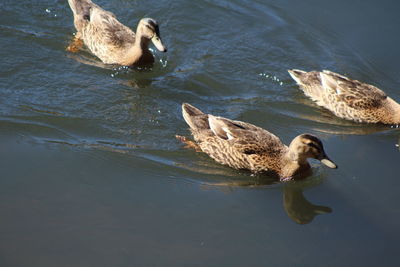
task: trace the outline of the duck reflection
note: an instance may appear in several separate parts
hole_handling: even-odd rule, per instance
[[[395,145],[398,149],[400,152],[400,136],[396,144]]]
[[[67,56],[83,64],[111,71],[110,77],[117,77],[121,79],[120,84],[136,89],[145,88],[149,87],[153,81],[153,77],[151,73],[154,67],[128,67],[105,64],[96,59],[89,55],[84,55],[86,54],[80,55],[73,54]],[[134,72],[137,77],[132,78]]]
[[[298,184],[294,185],[289,182],[283,186],[283,207],[287,214],[290,219],[299,224],[307,224],[312,222],[315,216],[325,214],[331,213],[333,211],[330,207],[318,205],[312,203],[306,199],[303,193],[305,188],[309,185],[300,185]],[[225,191],[233,191],[235,187],[255,187],[270,186],[273,184],[283,183],[273,179],[269,179],[265,178],[263,179],[257,179],[253,181],[235,181],[216,183],[208,183],[202,184],[203,189],[214,187],[216,186],[221,187],[220,190]]]
[[[119,83],[121,84],[130,87],[134,88],[135,89],[140,89],[150,87],[151,84],[153,80],[152,79],[144,78],[135,78],[128,81],[123,81]]]
[[[90,55],[84,54],[68,54],[65,56],[76,61],[83,64],[100,68],[105,69],[109,69],[111,70],[115,67],[112,65],[108,65],[103,63],[94,57]],[[87,50],[83,50],[86,51],[87,53]]]
[[[216,165],[206,160],[201,160],[190,163],[174,163],[177,167],[199,173],[209,176],[212,181],[208,180],[203,176],[200,182],[202,190],[211,190],[216,188],[224,192],[231,192],[235,191],[235,188],[243,187],[254,188],[270,188],[279,185],[283,185],[283,207],[290,219],[299,224],[307,224],[312,222],[315,216],[325,214],[331,213],[332,209],[330,207],[318,205],[312,203],[306,199],[303,192],[308,188],[315,186],[322,182],[323,178],[319,176],[309,177],[306,179],[298,181],[282,182],[278,180],[274,177],[270,177],[265,175],[252,175],[250,180],[249,177],[249,173],[244,171],[243,172],[229,169],[223,166]],[[307,175],[312,175],[311,170]],[[221,178],[220,182],[216,181]]]
[[[315,205],[307,200],[304,196],[302,187],[289,184],[284,186],[283,191],[283,205],[286,212],[289,217],[294,221],[299,224],[307,224],[311,222],[316,215],[331,213],[332,209],[325,206]]]

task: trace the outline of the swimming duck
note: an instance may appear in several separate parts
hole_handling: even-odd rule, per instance
[[[105,64],[116,64],[125,66],[142,65],[150,64],[154,62],[154,57],[148,47],[151,40],[155,46],[159,51],[166,52],[167,48],[162,43],[157,22],[153,19],[149,18],[145,18],[141,19],[137,27],[136,34],[129,28],[118,21],[114,14],[104,10],[90,0],[68,0],[70,6],[74,15],[74,23],[77,30],[73,43],[66,50],[74,52],[84,43],[92,53],[102,60]]]
[[[400,124],[400,105],[378,88],[372,85],[361,82],[357,80],[353,80],[339,74],[325,70],[321,72],[315,71],[306,72],[301,70],[294,69],[288,71],[291,76],[297,83],[306,95],[316,102],[316,104],[329,110],[339,117],[345,119],[352,120],[358,122],[374,123],[393,124]]]
[[[312,158],[317,159],[330,168],[337,168],[337,165],[329,159],[324,150],[322,142],[315,136],[308,134],[302,134],[293,139],[289,146],[284,145],[277,136],[261,128],[246,122],[236,121],[221,117],[214,116],[210,114],[206,114],[190,104],[184,103],[182,107],[183,118],[189,126],[195,141],[201,151],[205,153],[218,162],[236,169],[246,169],[256,173],[265,172],[282,180],[298,179],[303,174],[310,170],[310,165],[306,158]]]

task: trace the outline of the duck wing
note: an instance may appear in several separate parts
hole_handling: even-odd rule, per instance
[[[208,115],[208,119],[211,130],[217,137],[229,141],[232,147],[233,147],[240,152],[246,154],[262,154],[280,151],[286,147],[277,136],[261,128],[251,124],[239,121],[230,120],[222,117],[217,117],[212,115]]]
[[[135,41],[135,33],[131,29],[119,22],[114,14],[110,12],[104,10],[99,7],[95,7],[91,9],[90,16],[90,20],[91,24],[95,27],[99,34],[102,38],[102,42],[104,42],[115,47],[123,47],[127,45],[127,44],[132,45]]]
[[[338,101],[342,101],[347,105],[355,109],[378,108],[382,106],[384,102],[387,98],[387,95],[383,91],[376,87],[359,81],[350,79],[346,77],[333,72],[328,71],[324,70],[323,72],[320,72],[321,82],[323,88],[336,96]]]

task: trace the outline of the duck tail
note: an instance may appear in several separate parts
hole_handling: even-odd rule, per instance
[[[90,11],[91,7],[95,5],[91,0],[68,0],[70,7],[74,14],[74,17],[77,18],[88,20],[90,20]]]
[[[305,80],[307,76],[307,72],[301,70],[295,69],[291,69],[293,70],[288,70],[289,73],[291,77],[295,80],[297,84],[302,85],[304,85],[303,81]]]
[[[187,103],[183,103],[182,106],[182,114],[185,121],[189,126],[192,130],[210,129],[209,128],[208,119],[208,115],[204,113],[200,110],[193,106]]]
[[[320,76],[321,72],[315,71],[306,72],[301,70],[294,69],[292,70],[288,70],[288,71],[291,76],[296,82],[305,94],[312,98],[313,100],[318,102],[322,99],[323,91],[323,86],[321,86],[321,78]]]

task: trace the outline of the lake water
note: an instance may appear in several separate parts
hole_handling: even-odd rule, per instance
[[[166,54],[156,53],[157,61],[152,69],[134,70],[105,66],[87,52],[72,54],[64,51],[74,33],[72,13],[66,1],[0,0],[0,266],[333,266],[397,266],[400,230],[399,130],[384,126],[362,125],[341,120],[314,104],[304,96],[286,72],[291,68],[314,70],[329,69],[378,86],[394,99],[400,101],[399,3],[395,1],[297,0],[168,1],[97,0],[98,4],[115,13],[121,21],[134,28],[141,17],[151,17],[159,20],[161,35],[169,50]],[[287,143],[298,134],[306,132],[320,136],[328,154],[340,167],[333,171],[313,161],[313,175],[301,182],[272,183],[268,177],[256,176],[219,165],[205,155],[185,148],[175,139],[175,135],[190,135],[181,115],[181,102],[188,102],[210,113],[249,122],[270,130]]]

